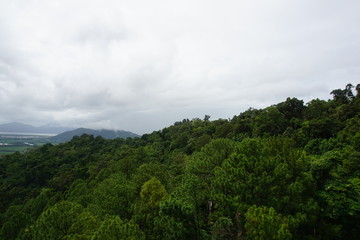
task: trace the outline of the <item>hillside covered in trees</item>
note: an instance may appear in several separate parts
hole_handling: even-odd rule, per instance
[[[360,232],[360,85],[354,87],[350,84],[344,88],[331,91],[332,99],[327,101],[315,99],[307,103],[295,98],[289,98],[278,104],[262,109],[250,109],[228,120],[222,119],[211,121],[209,115],[201,119],[183,120],[161,130],[135,138],[107,140],[89,135],[74,137],[71,141],[57,145],[48,144],[23,154],[17,153],[0,157],[0,239],[84,239],[103,240],[120,239],[350,239],[358,239]]]

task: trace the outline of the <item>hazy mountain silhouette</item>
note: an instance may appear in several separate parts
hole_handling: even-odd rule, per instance
[[[123,138],[134,137],[138,137],[140,136],[136,134],[128,131],[118,130],[117,131],[111,130],[98,130],[83,128],[79,128],[74,130],[64,132],[56,136],[50,138],[51,141],[56,142],[63,142],[71,140],[74,136],[80,136],[84,134],[92,135],[96,137],[96,136],[100,136],[106,139]]]

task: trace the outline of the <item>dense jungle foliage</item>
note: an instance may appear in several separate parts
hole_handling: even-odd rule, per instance
[[[0,162],[0,239],[49,239],[91,239],[95,240],[130,239],[359,239],[360,232],[360,84],[354,87],[349,83],[345,88],[332,91],[332,99],[327,101],[316,99],[305,104],[302,100],[292,98],[264,109],[250,109],[231,119],[210,121],[210,115],[200,119],[184,120],[162,130],[137,138],[106,140],[100,137],[85,135],[59,145],[48,144],[23,154],[17,153],[1,157]]]

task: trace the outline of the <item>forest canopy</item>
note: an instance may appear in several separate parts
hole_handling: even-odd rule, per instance
[[[331,100],[314,99],[307,103],[297,98],[288,98],[283,102],[261,109],[250,108],[230,119],[213,120],[207,115],[202,119],[185,119],[161,130],[135,138],[108,140],[90,135],[83,135],[58,145],[47,144],[22,154],[18,153],[0,156],[0,239],[95,239],[252,239],[358,239],[360,230],[360,83],[355,87],[349,83],[345,88],[331,91]]]

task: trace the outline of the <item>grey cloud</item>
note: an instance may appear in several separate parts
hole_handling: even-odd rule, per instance
[[[108,29],[107,26],[103,26],[95,24],[90,26],[86,26],[86,29],[80,30],[79,31],[74,38],[74,41],[78,41],[80,45],[81,44],[85,44],[89,42],[95,44],[106,45],[113,41],[121,41],[126,39],[127,38],[127,34],[125,31],[121,31],[121,29],[117,29],[116,31],[112,29]]]
[[[184,118],[202,117],[209,113],[213,119],[231,117],[251,107],[265,107],[282,101],[289,97],[297,97],[308,101],[314,98],[328,99],[330,90],[344,86],[350,82],[357,84],[360,74],[360,31],[358,27],[360,3],[354,0],[344,2],[332,1],[242,1],[191,1],[171,2],[163,0],[108,1],[82,0],[47,1],[40,5],[35,1],[0,1],[0,100],[2,105],[0,109],[0,122],[16,121],[41,124],[55,122],[69,126],[118,128],[141,133],[159,129]]]

